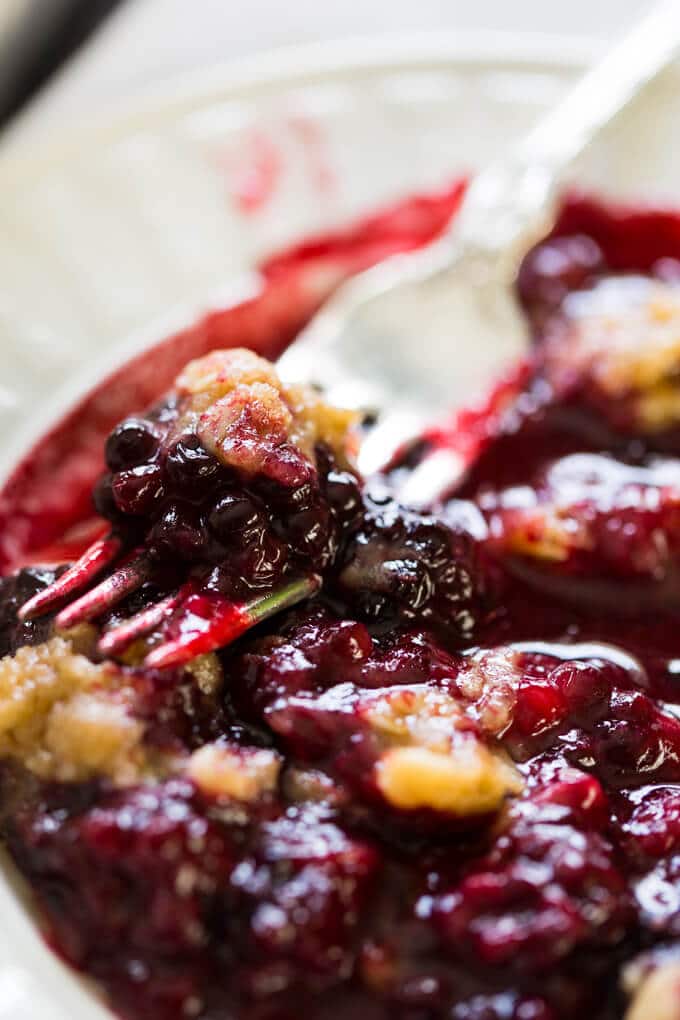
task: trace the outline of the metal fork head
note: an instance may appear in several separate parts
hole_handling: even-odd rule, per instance
[[[495,252],[466,249],[447,238],[417,253],[393,258],[359,276],[341,288],[279,360],[277,368],[285,381],[310,383],[324,390],[330,403],[360,409],[376,421],[359,450],[359,468],[367,476],[386,463],[401,443],[418,435],[426,425],[485,394],[489,384],[525,354],[528,348],[528,333],[512,292],[512,266]]]
[[[282,374],[291,380],[315,382],[326,388],[331,401],[340,399],[378,414],[381,420],[360,454],[360,466],[367,472],[386,459],[390,434],[406,412],[420,424],[471,399],[526,349],[526,333],[509,289],[518,255],[548,228],[553,215],[555,191],[565,169],[674,57],[680,36],[680,5],[677,0],[658,0],[649,14],[614,48],[520,144],[477,176],[468,190],[451,233],[419,253],[394,258],[351,282],[326,306],[279,363]],[[401,418],[389,420],[397,406]]]
[[[146,606],[138,613],[108,627],[98,640],[97,649],[101,655],[122,655],[136,641],[154,634],[161,640],[146,651],[144,666],[155,669],[182,666],[197,656],[214,651],[229,644],[256,624],[316,594],[321,586],[321,580],[315,573],[286,579],[277,589],[254,595],[248,601],[236,602],[211,591],[196,579],[185,582],[177,591]],[[115,563],[125,544],[113,534],[94,542],[68,570],[19,609],[19,620],[31,620],[59,608],[55,620],[58,628],[66,630],[102,617],[115,608],[153,576],[153,561],[141,550]],[[103,579],[91,586],[104,573]]]

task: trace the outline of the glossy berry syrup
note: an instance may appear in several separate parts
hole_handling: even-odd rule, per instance
[[[92,396],[15,474],[4,489],[2,551],[8,576],[0,588],[0,643],[3,656],[48,640],[51,620],[19,624],[16,608],[53,579],[64,533],[74,549],[92,488],[99,522],[150,551],[154,575],[99,627],[169,596],[181,575],[197,587],[182,625],[198,655],[206,622],[218,617],[225,643],[210,666],[223,680],[207,684],[199,670],[122,657],[117,666],[128,710],[141,727],[145,767],[130,780],[94,770],[85,779],[47,778],[10,754],[2,766],[2,827],[13,858],[34,889],[51,944],[67,961],[99,980],[115,1010],[128,1020],[477,1020],[670,1020],[680,1012],[680,724],[680,219],[670,212],[615,208],[577,196],[567,201],[554,233],[526,256],[516,285],[535,340],[529,359],[486,400],[429,432],[377,479],[364,483],[322,443],[315,451],[313,472],[289,452],[252,476],[224,466],[189,432],[178,434],[178,405],[163,395],[184,361],[231,342],[275,356],[323,295],[312,286],[321,266],[339,280],[351,270],[423,242],[444,226],[459,197],[454,189],[438,198],[411,201],[344,236],[318,240],[266,265],[257,302],[219,314],[138,362],[137,388],[107,408],[103,390]],[[465,467],[432,506],[417,512],[399,504],[399,491],[441,447],[456,450]],[[246,629],[237,609],[312,571],[320,587],[305,600]],[[91,423],[92,448],[63,457],[85,419]],[[49,480],[54,469],[73,497],[56,497]]]

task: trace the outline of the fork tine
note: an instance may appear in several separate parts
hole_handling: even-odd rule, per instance
[[[321,578],[315,574],[293,581],[277,590],[244,603],[231,602],[220,596],[207,593],[194,593],[178,606],[173,622],[179,628],[179,636],[172,638],[151,651],[145,659],[145,667],[160,669],[182,665],[200,654],[204,654],[226,646],[257,623],[317,593],[321,586]]]
[[[97,648],[99,652],[105,655],[114,655],[121,652],[137,639],[144,636],[160,625],[165,618],[169,616],[178,605],[182,597],[182,592],[177,592],[144,609],[129,619],[107,631],[98,642]]]
[[[407,410],[390,412],[379,418],[376,424],[369,429],[359,448],[357,459],[360,471],[365,476],[369,476],[389,464],[402,447],[405,447],[422,436],[426,421],[418,413]]]
[[[397,486],[395,495],[399,502],[418,509],[428,507],[445,494],[462,478],[468,465],[464,456],[456,450],[441,448],[428,453],[413,470],[408,472],[405,482]]]
[[[21,621],[31,620],[50,611],[73,595],[85,589],[93,579],[115,560],[122,548],[122,540],[112,533],[92,543],[78,560],[50,585],[36,594],[19,609],[18,616]]]
[[[96,618],[141,586],[151,574],[151,563],[146,555],[141,555],[129,561],[80,598],[63,609],[56,617],[56,625],[60,628],[67,629],[76,625]]]

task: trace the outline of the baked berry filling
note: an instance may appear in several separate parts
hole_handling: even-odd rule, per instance
[[[312,392],[283,386],[272,363],[219,337],[212,352],[199,350],[150,409],[132,408],[105,440],[106,469],[94,482],[94,504],[107,530],[74,565],[24,567],[0,582],[0,816],[8,848],[35,891],[50,941],[66,959],[101,982],[114,1009],[129,1020],[300,1020],[558,1020],[667,1020],[680,1014],[680,230],[675,215],[610,209],[580,199],[566,204],[555,234],[528,253],[517,284],[536,341],[530,359],[486,403],[427,435],[368,484],[352,468],[355,419]],[[425,461],[443,447],[466,467],[457,487],[418,512],[398,501]],[[272,286],[332,258],[332,242],[307,247],[270,265]],[[380,219],[363,235],[341,237],[337,252],[356,266],[371,259]],[[425,204],[411,236],[389,242],[405,248],[432,234],[433,206]],[[276,353],[286,338],[266,322],[256,348]],[[31,517],[29,534],[50,532]]]

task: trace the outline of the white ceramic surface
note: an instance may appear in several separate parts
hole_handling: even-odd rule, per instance
[[[325,46],[262,58],[188,80],[110,121],[68,138],[49,150],[25,150],[0,163],[0,471],[4,474],[28,442],[104,370],[169,329],[246,291],[248,270],[260,256],[312,232],[346,222],[380,204],[419,189],[436,187],[493,156],[553,102],[590,55],[583,47],[538,38],[443,36]],[[0,878],[0,1020],[95,1020],[109,1015],[44,946],[12,883]],[[579,182],[611,193],[680,199],[680,184],[669,140],[680,115],[680,91],[674,71],[657,85],[654,117],[632,110],[587,158],[576,175]],[[238,197],[255,165],[272,194],[255,211],[243,212]]]

